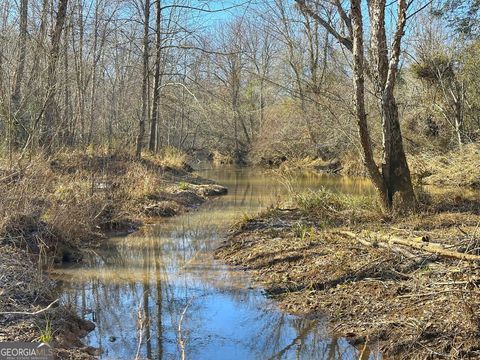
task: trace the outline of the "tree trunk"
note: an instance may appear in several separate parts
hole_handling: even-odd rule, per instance
[[[14,88],[12,99],[17,103],[20,97],[22,82],[24,75],[26,52],[27,23],[28,9],[28,0],[21,0],[20,5],[20,15],[19,38],[19,44],[18,65],[16,73],[15,83]]]
[[[99,4],[96,0],[95,9],[94,21],[93,30],[93,40],[92,61],[91,68],[92,66],[90,82],[91,80],[90,97],[89,122],[89,127],[87,139],[87,145],[92,145],[93,137],[93,131],[95,119],[96,98],[97,68],[97,64],[100,59],[102,49],[98,50],[99,24]]]
[[[351,0],[351,11],[353,38],[353,71],[354,89],[355,107],[360,141],[362,148],[362,152],[363,160],[374,186],[379,194],[380,202],[385,209],[388,209],[387,194],[387,187],[383,178],[374,160],[370,135],[368,128],[367,117],[365,106],[364,54],[363,33],[363,24],[360,0]]]
[[[457,81],[455,81],[455,86],[457,90],[457,95],[454,99],[455,105],[454,103],[455,109],[455,129],[457,136],[457,141],[460,148],[464,143],[464,106],[465,90],[462,82],[461,84]]]
[[[154,84],[153,97],[152,108],[151,123],[149,145],[149,151],[154,152],[156,151],[158,118],[159,113],[158,109],[159,105],[160,89],[161,77],[160,73],[161,55],[161,0],[156,0],[156,54],[155,63]]]
[[[64,86],[64,109],[62,127],[61,139],[61,143],[65,145],[72,146],[73,144],[73,130],[74,128],[72,118],[73,120],[73,113],[71,105],[70,86],[69,81],[65,81]],[[67,80],[69,72],[69,57],[68,53],[69,47],[69,26],[67,25],[64,32],[64,75]]]
[[[136,144],[136,151],[135,155],[137,159],[140,159],[143,146],[143,142],[145,133],[145,125],[147,116],[148,108],[148,79],[149,51],[149,43],[148,39],[149,33],[150,4],[150,0],[145,0],[144,17],[144,29],[143,46],[143,50],[142,91],[142,105],[141,116],[139,120],[139,124],[138,133]]]
[[[295,0],[301,10],[315,19],[347,49],[353,53],[353,75],[355,108],[363,159],[369,175],[378,193],[380,203],[384,210],[409,210],[417,206],[409,170],[404,151],[397,107],[394,95],[394,90],[401,51],[401,41],[404,34],[408,7],[406,0],[398,0],[398,15],[396,28],[392,35],[391,53],[390,60],[388,56],[385,13],[387,5],[385,0],[372,0],[368,2],[368,7],[370,23],[370,42],[371,48],[369,52],[372,62],[371,67],[365,58],[362,7],[361,0],[351,0],[350,17],[346,16],[346,12],[339,1],[335,3],[343,24],[351,33],[351,37],[345,37],[338,32],[329,21],[323,18],[304,0]],[[383,160],[381,172],[375,163],[365,107],[365,92],[364,77],[367,73],[374,86],[376,94],[379,99],[382,116],[383,146]]]
[[[77,86],[77,116],[80,121],[80,127],[77,138],[80,143],[84,144],[85,134],[85,122],[86,94],[84,56],[84,50],[85,40],[84,42],[85,33],[84,16],[83,1],[78,1],[78,50],[76,41],[75,32],[72,30],[72,41],[73,51],[75,55],[74,59],[75,63],[75,70]]]
[[[21,88],[25,72],[26,52],[27,28],[28,6],[28,0],[21,0],[20,5],[20,14],[19,37],[19,46],[18,63],[15,80],[14,88],[11,101],[12,105],[12,111],[14,119],[13,125],[12,144],[16,149],[23,141],[25,137],[25,126],[20,109],[21,99]]]
[[[371,28],[372,37],[371,44],[373,61],[376,67],[374,74],[374,84],[379,97],[382,117],[383,147],[383,154],[382,171],[380,172],[373,158],[372,147],[367,125],[364,101],[365,94],[364,81],[365,66],[363,43],[363,26],[360,0],[352,0],[351,12],[353,33],[354,76],[356,111],[365,164],[369,174],[378,192],[380,202],[384,210],[391,211],[395,205],[395,209],[403,211],[415,207],[416,202],[408,166],[404,150],[397,107],[393,91],[395,83],[400,53],[400,41],[406,20],[403,6],[404,2],[400,1],[399,10],[400,14],[392,48],[392,56],[389,64],[387,56],[385,27],[385,2],[381,0],[370,4]]]
[[[416,205],[416,201],[412,184],[411,177],[404,150],[401,132],[397,105],[393,94],[387,92],[381,97],[382,119],[382,126],[384,134],[383,149],[382,176],[386,185],[386,194],[382,195],[382,200],[385,201],[384,207],[388,209],[394,209],[400,211],[412,210]]]
[[[387,67],[383,69],[383,73],[379,68],[378,73],[381,80],[379,85],[382,119],[383,141],[383,153],[382,174],[387,190],[386,197],[381,197],[386,200],[385,207],[390,210],[394,209],[401,212],[408,211],[415,209],[417,204],[414,192],[409,169],[404,149],[400,125],[398,110],[394,94],[399,61],[401,53],[401,40],[404,34],[407,17],[406,11],[408,6],[406,0],[398,0],[398,13],[397,26],[393,36],[391,51],[391,57]],[[385,24],[385,20],[383,15],[381,35],[384,39],[386,45]],[[384,0],[379,6],[384,14],[386,5]]]
[[[56,22],[52,36],[50,56],[47,72],[48,79],[47,82],[47,97],[43,120],[41,134],[40,143],[47,155],[51,153],[54,138],[56,129],[56,107],[55,98],[57,82],[56,77],[56,71],[59,54],[61,36],[66,16],[68,0],[59,0],[59,6],[56,18]]]

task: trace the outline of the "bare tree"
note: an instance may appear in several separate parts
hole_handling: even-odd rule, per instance
[[[452,129],[453,129],[458,146],[462,146],[466,139],[467,135],[464,128],[464,124],[466,96],[466,91],[464,82],[459,73],[460,71],[459,66],[455,60],[461,58],[452,45],[448,46],[447,36],[442,30],[442,24],[439,24],[431,19],[425,18],[422,23],[416,46],[415,47],[416,61],[411,67],[416,78],[420,79],[426,86],[426,92],[430,92],[433,102],[433,111],[438,110]]]
[[[337,16],[342,20],[343,31],[335,27],[332,17],[328,18],[321,16],[326,2],[320,1],[295,0],[300,9],[314,18],[346,48],[353,53],[353,73],[355,96],[355,106],[363,158],[370,177],[378,192],[381,205],[386,210],[390,210],[395,206],[402,210],[415,208],[416,201],[404,149],[397,106],[394,93],[401,52],[401,42],[404,32],[407,19],[407,9],[411,3],[407,4],[406,0],[397,0],[397,25],[391,36],[390,55],[387,40],[385,15],[386,7],[386,0],[368,1],[368,8],[370,23],[370,65],[365,57],[365,38],[363,30],[363,10],[361,0],[350,0],[350,15],[344,8],[340,0],[334,1]],[[365,74],[370,76],[381,110],[383,139],[383,157],[380,171],[375,161],[373,154],[373,149],[367,122],[367,114],[365,108]]]
[[[22,130],[25,126],[22,120],[22,115],[19,108],[21,101],[21,89],[25,71],[27,43],[27,29],[28,7],[28,0],[20,0],[20,13],[19,36],[19,42],[18,63],[11,103],[12,105],[12,112],[15,119],[13,126],[13,130],[12,139],[14,147],[18,147],[21,141],[20,134],[25,133]]]
[[[155,53],[155,61],[153,98],[152,105],[151,123],[149,145],[149,150],[153,152],[156,151],[157,145],[157,128],[159,112],[158,110],[159,106],[160,89],[161,81],[161,75],[160,71],[162,60],[161,47],[162,43],[161,26],[161,0],[155,0],[156,18],[156,30]]]
[[[42,126],[40,142],[48,155],[51,152],[56,130],[56,115],[56,104],[55,99],[57,83],[56,70],[59,56],[61,36],[65,21],[67,10],[68,0],[59,0],[59,2],[55,25],[52,33],[50,54],[47,72],[47,97]]]
[[[148,88],[149,66],[149,32],[150,10],[150,0],[145,0],[144,7],[144,23],[143,46],[143,51],[142,58],[143,56],[142,79],[142,104],[141,115],[139,120],[138,133],[136,144],[136,150],[135,154],[138,160],[141,156],[144,138],[146,120],[148,112]]]

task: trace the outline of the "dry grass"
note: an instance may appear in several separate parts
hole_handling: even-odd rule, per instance
[[[133,201],[144,198],[149,195],[154,194],[159,191],[161,184],[161,179],[159,174],[146,167],[140,163],[130,163],[126,172],[119,184],[120,189],[129,199]]]
[[[280,170],[286,172],[290,172],[302,170],[311,170],[323,173],[337,173],[341,170],[341,166],[340,162],[336,159],[326,161],[319,158],[308,157],[298,159],[294,158],[282,162],[280,158],[279,160],[280,164],[273,164],[278,165]]]
[[[343,175],[355,177],[367,177],[368,174],[358,151],[353,150],[343,154],[339,159],[335,158],[330,160],[323,160],[319,158],[310,157],[296,158],[290,158],[284,162],[279,163],[279,169],[286,172],[302,170],[310,170],[325,173],[341,174]]]
[[[233,157],[227,154],[226,155],[221,153],[217,151],[214,151],[213,154],[213,163],[216,165],[227,165],[235,163]]]
[[[345,224],[353,225],[360,222],[377,220],[381,220],[381,215],[375,205],[375,198],[371,196],[347,194],[338,192],[334,192],[325,188],[321,189],[297,194],[293,194],[293,202],[305,216],[315,218],[322,227]]]
[[[349,176],[362,177],[367,177],[368,175],[365,165],[363,163],[361,156],[359,152],[354,150],[351,150],[343,155],[340,160],[342,165],[342,174]]]
[[[159,156],[149,155],[140,161],[136,161],[127,154],[109,154],[100,152],[95,155],[83,152],[60,153],[49,159],[39,156],[20,161],[18,156],[14,166],[10,166],[7,159],[0,159],[0,190],[3,195],[0,201],[0,243],[7,243],[22,247],[35,253],[45,252],[62,254],[68,247],[77,248],[83,243],[99,237],[100,233],[105,230],[131,225],[131,218],[140,216],[142,212],[142,204],[162,193],[169,183],[165,179],[169,173],[184,174],[186,154],[169,147]]]
[[[187,164],[188,157],[186,153],[172,146],[169,146],[161,150],[160,154],[153,154],[149,152],[142,153],[142,158],[160,167],[169,167],[179,169],[184,169]]]
[[[423,153],[409,158],[409,162],[414,177],[418,183],[430,185],[470,188],[480,188],[480,144],[476,143],[471,143],[445,154],[441,154]]]

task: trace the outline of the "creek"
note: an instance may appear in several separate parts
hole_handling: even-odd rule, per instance
[[[211,179],[228,188],[228,194],[208,201],[198,208],[176,217],[164,219],[155,224],[145,226],[138,232],[126,236],[110,238],[81,264],[55,269],[55,277],[61,281],[62,301],[72,304],[80,315],[96,324],[96,329],[85,338],[86,344],[102,349],[101,359],[357,359],[359,351],[344,339],[329,334],[322,319],[308,319],[283,313],[252,282],[244,271],[223,265],[213,258],[213,252],[225,237],[231,225],[285,199],[289,190],[313,190],[323,187],[351,193],[371,193],[371,186],[366,181],[304,173],[284,178],[259,170],[222,167],[197,171],[200,176]]]

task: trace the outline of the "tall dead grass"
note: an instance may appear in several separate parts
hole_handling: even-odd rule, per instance
[[[408,159],[412,170],[413,176],[417,183],[430,185],[456,187],[475,188],[480,188],[480,144],[476,143],[471,143],[449,152],[445,154],[431,153],[423,153],[413,156]]]
[[[0,198],[0,244],[9,244],[22,247],[34,252],[56,252],[60,247],[71,246],[76,247],[82,242],[97,238],[103,230],[129,223],[131,217],[137,215],[139,202],[162,191],[165,168],[181,169],[185,166],[186,154],[169,147],[160,156],[148,155],[147,160],[137,161],[125,154],[110,155],[102,152],[96,155],[76,152],[56,154],[54,158],[46,159],[41,156],[32,157],[26,164],[10,166],[8,159],[0,159],[0,190],[2,194]]]
[[[178,169],[183,169],[188,166],[187,163],[188,156],[185,152],[177,148],[170,146],[166,146],[159,154],[155,154],[148,152],[142,154],[142,158],[147,161],[159,167],[168,167]]]

